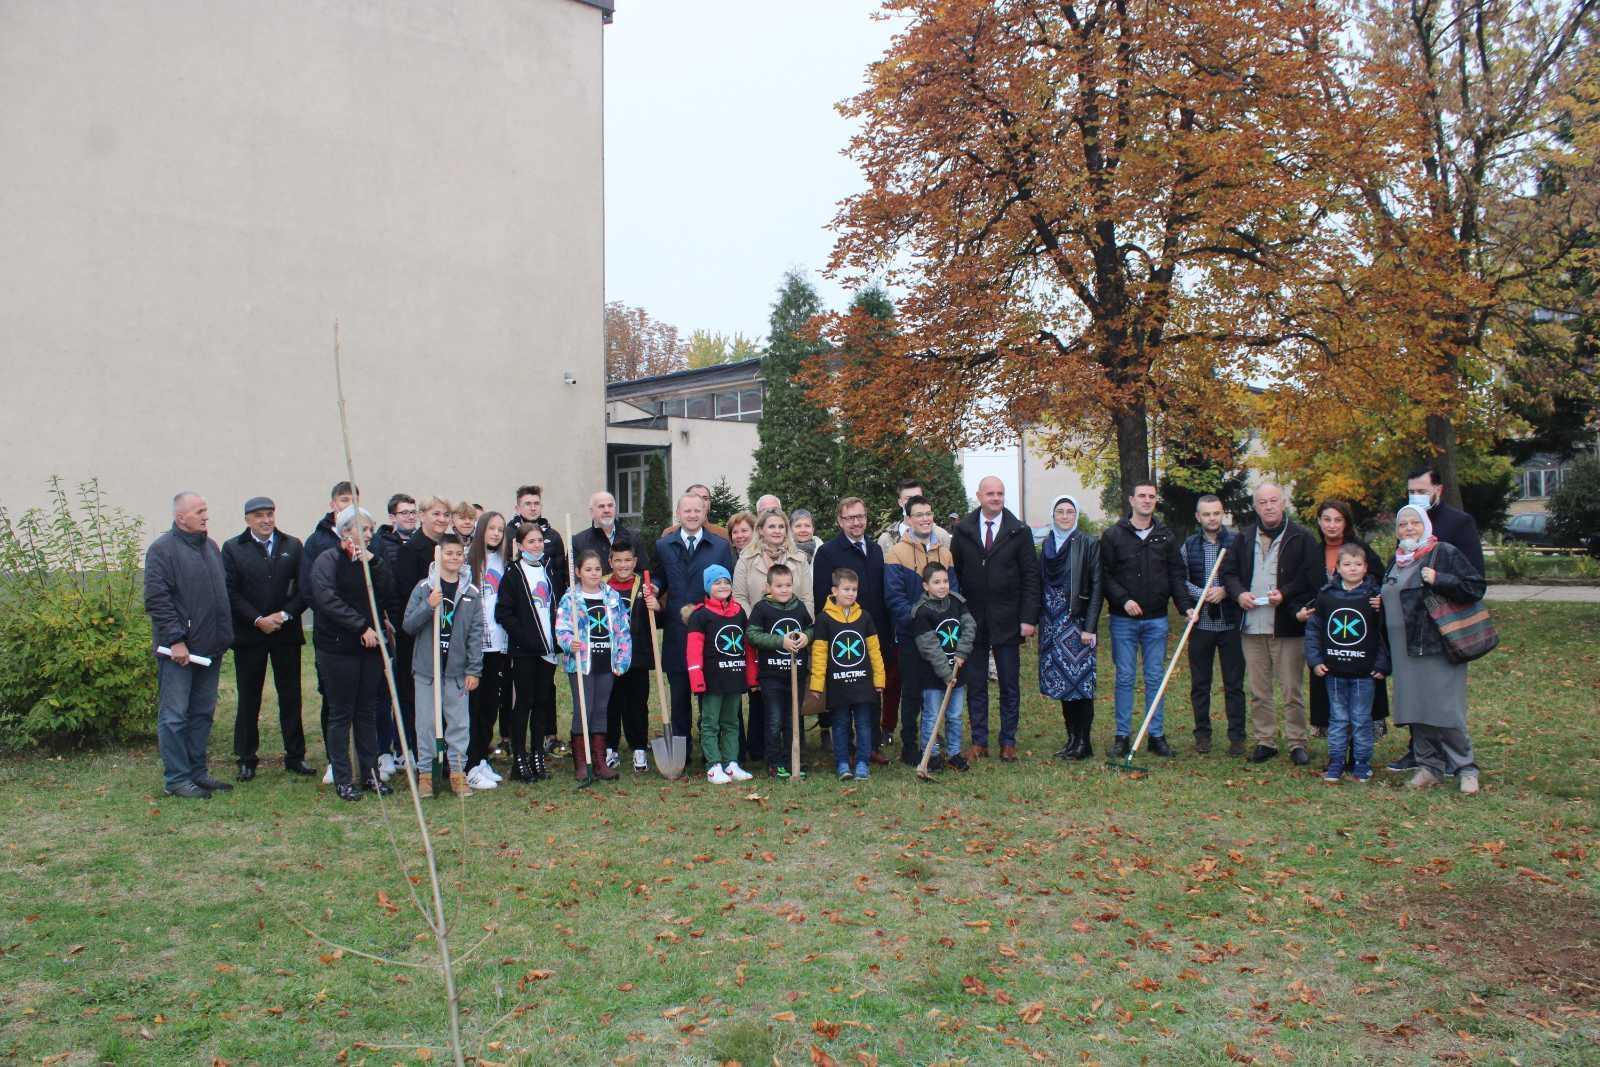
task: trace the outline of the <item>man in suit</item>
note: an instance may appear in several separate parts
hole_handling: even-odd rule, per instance
[[[674,736],[691,737],[693,717],[692,693],[687,664],[687,628],[682,609],[697,603],[704,598],[703,574],[710,565],[718,564],[732,571],[734,563],[730,542],[707,530],[705,503],[697,494],[687,493],[678,500],[677,521],[673,532],[660,538],[655,545],[656,566],[651,578],[663,587],[664,619],[661,669],[666,673],[671,691],[671,716]]]
[[[886,709],[894,709],[899,698],[899,671],[897,650],[893,640],[894,626],[884,595],[884,557],[881,547],[866,534],[868,521],[866,504],[861,498],[852,496],[840,500],[836,514],[840,531],[836,537],[819,547],[813,560],[813,598],[819,615],[832,589],[832,575],[835,569],[847,568],[857,573],[859,580],[858,603],[872,619],[879,634],[880,648],[886,672],[886,682],[881,697],[880,713],[875,723],[873,749],[869,761],[879,766],[890,762],[879,750],[882,740]]]
[[[1005,507],[1005,489],[1001,479],[989,475],[978,484],[978,507],[958,522],[950,545],[960,587],[977,625],[977,638],[965,668],[972,758],[988,757],[989,731],[988,698],[988,662],[993,653],[1000,694],[1000,758],[1008,763],[1016,760],[1016,740],[1020,717],[1020,648],[1023,641],[1035,634],[1042,603],[1039,569],[1031,530]]]
[[[1482,576],[1486,572],[1481,537],[1475,519],[1468,513],[1443,502],[1443,482],[1432,463],[1414,468],[1407,477],[1408,503],[1426,509],[1436,539],[1451,545],[1461,551]],[[1388,764],[1386,769],[1392,772],[1405,772],[1414,770],[1419,766],[1410,743],[1404,755]]]
[[[305,762],[306,742],[302,721],[301,654],[304,638],[300,617],[307,604],[298,579],[303,546],[297,538],[276,530],[274,501],[265,497],[253,497],[245,503],[246,530],[223,545],[222,556],[234,631],[233,651],[238,694],[234,738],[239,781],[254,779],[258,762],[260,705],[269,661],[272,669],[285,755],[285,770],[308,777],[316,772]]]

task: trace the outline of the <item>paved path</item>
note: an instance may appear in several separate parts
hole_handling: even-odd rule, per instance
[[[1531,601],[1600,603],[1600,586],[1562,586],[1507,584],[1490,584],[1487,588],[1485,599],[1499,601]]]

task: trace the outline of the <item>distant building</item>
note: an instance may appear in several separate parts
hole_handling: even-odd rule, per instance
[[[14,511],[42,501],[47,476],[99,477],[109,498],[165,529],[173,492],[191,488],[208,496],[219,537],[237,532],[246,497],[272,495],[287,530],[308,533],[345,468],[333,391],[332,324],[340,320],[357,471],[373,512],[397,489],[508,508],[518,483],[542,482],[548,513],[580,513],[605,471],[604,394],[603,32],[612,0],[393,0],[308,3],[10,0],[0,5],[0,149],[6,190],[0,196],[0,329],[8,378],[0,400],[0,501]]]
[[[1589,458],[1600,459],[1600,438],[1590,446],[1567,459],[1546,452],[1535,454],[1515,466],[1516,496],[1509,509],[1510,514],[1544,513],[1549,510],[1550,499],[1562,484],[1574,464]]]
[[[629,526],[637,522],[642,511],[649,455],[662,454],[669,483],[669,498],[675,501],[691,483],[713,485],[722,478],[743,500],[748,498],[765,392],[760,373],[762,361],[758,358],[609,384],[606,389],[606,483],[617,500],[619,514]]]

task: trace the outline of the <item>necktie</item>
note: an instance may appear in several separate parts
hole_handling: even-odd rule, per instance
[[[697,546],[698,540],[697,536],[692,535],[687,538],[688,552],[692,556]]]
[[[864,541],[856,542],[855,545],[861,555],[865,558],[867,555],[867,549]]]
[[[993,544],[993,534],[994,520],[986,520],[985,524],[986,530],[984,547],[986,552],[991,551]]]

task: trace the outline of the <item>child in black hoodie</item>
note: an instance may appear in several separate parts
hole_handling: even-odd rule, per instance
[[[1379,588],[1373,577],[1367,574],[1366,548],[1354,542],[1342,545],[1337,558],[1337,576],[1318,593],[1312,613],[1307,620],[1304,641],[1306,662],[1319,677],[1326,677],[1329,702],[1328,748],[1329,758],[1323,781],[1337,784],[1345,772],[1348,751],[1351,775],[1360,783],[1372,778],[1371,761],[1374,746],[1371,712],[1376,683],[1391,670],[1380,609]]]
[[[794,576],[789,567],[781,563],[770,566],[766,578],[766,596],[752,609],[747,632],[749,643],[760,652],[759,675],[763,704],[766,709],[766,754],[769,777],[789,778],[795,769],[789,766],[792,744],[791,671],[805,673],[805,649],[812,637],[812,617],[794,592]]]

